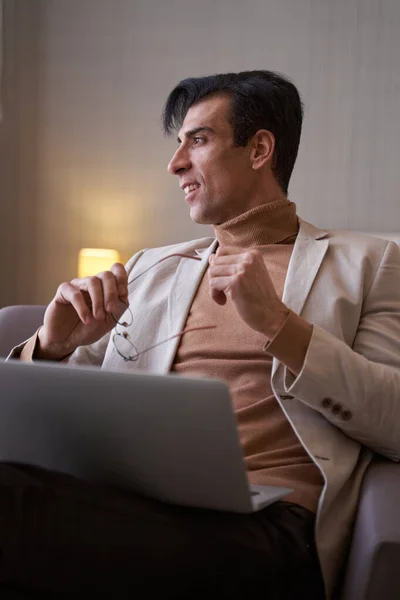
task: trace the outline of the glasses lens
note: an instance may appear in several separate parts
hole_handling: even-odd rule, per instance
[[[118,353],[126,360],[134,361],[137,360],[138,354],[136,347],[132,344],[128,337],[118,333],[113,335],[113,339],[114,345]]]
[[[124,327],[129,327],[132,325],[133,321],[133,316],[130,307],[128,306],[126,310],[120,318],[118,319],[113,315],[112,315],[115,322],[117,324]]]

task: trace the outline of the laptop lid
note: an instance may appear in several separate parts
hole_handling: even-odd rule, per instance
[[[259,509],[289,492],[283,488],[267,487],[250,493],[228,387],[223,381],[201,378],[191,378],[174,375],[157,375],[144,372],[112,372],[93,367],[72,367],[50,363],[37,364],[10,361],[0,363],[0,460],[30,464],[67,473],[87,480],[117,485],[166,502],[243,513]]]

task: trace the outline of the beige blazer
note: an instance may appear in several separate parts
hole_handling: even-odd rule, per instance
[[[272,385],[276,398],[305,448],[322,473],[325,481],[317,512],[316,533],[317,545],[329,599],[332,594],[345,554],[363,475],[375,451],[395,460],[400,460],[400,249],[394,242],[336,231],[324,231],[302,221],[289,266],[284,289],[283,300],[287,306],[314,325],[312,337],[304,365],[296,378],[277,360],[273,360]],[[192,302],[216,244],[215,240],[207,238],[162,248],[140,251],[128,262],[127,269],[131,278],[169,254],[181,252],[202,256],[201,262],[175,257],[162,262],[130,286],[130,304],[134,319],[130,334],[139,350],[161,341],[183,329]],[[97,364],[106,369],[144,369],[159,373],[167,373],[172,365],[179,341],[174,340],[140,356],[138,362],[125,362],[116,352],[108,336],[92,346],[79,348],[70,358],[70,362]]]

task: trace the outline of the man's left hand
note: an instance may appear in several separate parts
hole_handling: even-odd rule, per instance
[[[239,315],[251,328],[264,334],[270,341],[283,324],[289,313],[289,310],[278,297],[260,251],[254,248],[242,250],[232,247],[218,248],[215,255],[210,256],[209,262],[210,266],[208,272],[211,297],[220,305],[225,305],[228,296],[232,301]]]

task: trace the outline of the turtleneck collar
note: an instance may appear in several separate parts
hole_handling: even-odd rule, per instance
[[[220,225],[214,226],[214,229],[219,245],[224,246],[232,245],[238,247],[248,247],[281,243],[287,239],[297,235],[299,226],[296,211],[296,204],[285,198],[280,198],[275,200],[251,209],[240,215]]]

